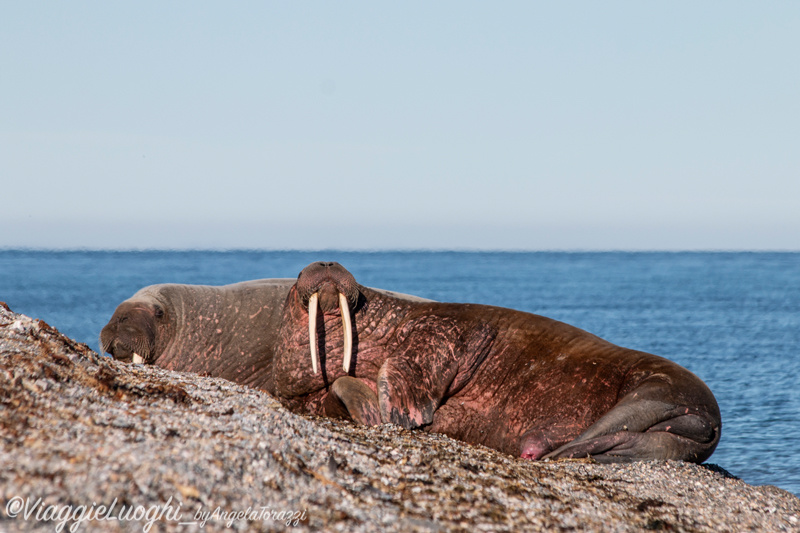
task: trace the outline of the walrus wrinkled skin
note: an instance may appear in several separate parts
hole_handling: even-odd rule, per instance
[[[294,412],[352,419],[367,426],[390,422],[408,428],[420,428],[529,459],[592,458],[600,462],[670,459],[701,463],[711,455],[720,438],[721,420],[718,404],[708,387],[692,373],[663,357],[620,347],[568,324],[529,313],[483,305],[404,301],[360,286],[346,269],[335,263],[313,263],[303,270],[288,295],[276,353],[271,391]],[[346,354],[347,337],[342,316],[350,314],[351,354]],[[316,318],[317,306],[323,317],[309,330],[309,323]],[[309,357],[320,359],[317,373]],[[310,350],[310,337],[317,350]]]
[[[118,360],[152,364],[171,370],[187,371],[226,379],[256,388],[271,389],[273,350],[275,346],[285,301],[294,279],[262,279],[221,286],[170,284],[153,285],[144,288],[118,306],[107,325],[101,330],[100,341],[103,350]]]

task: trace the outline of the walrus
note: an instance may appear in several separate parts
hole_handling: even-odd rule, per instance
[[[223,378],[245,385],[266,387],[271,377],[272,356],[286,298],[294,281],[291,277],[248,281],[220,286],[176,284],[160,284],[144,287],[117,307],[107,325],[101,330],[100,343],[103,351],[122,361],[137,363],[153,364],[170,370],[185,371]]]
[[[304,269],[288,293],[276,346],[271,392],[293,412],[350,419],[365,426],[387,423],[444,434],[468,443],[484,445],[505,453],[534,460],[589,457],[601,463],[669,459],[701,463],[712,454],[721,436],[721,418],[718,404],[707,385],[688,370],[665,358],[615,345],[592,334],[559,321],[529,313],[486,305],[406,301],[362,287],[339,263],[315,262]]]
[[[118,305],[109,321],[100,332],[100,348],[116,359],[129,363],[152,364],[170,370],[192,372],[208,376],[225,378],[236,383],[271,391],[272,362],[287,295],[297,278],[270,278],[219,286],[178,284],[158,284],[142,288],[131,297]],[[373,289],[400,299],[427,301],[415,296]]]

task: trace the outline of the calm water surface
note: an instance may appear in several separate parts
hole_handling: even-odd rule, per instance
[[[295,277],[304,266],[314,260],[338,260],[364,284],[446,301],[483,303],[514,308],[552,317],[587,330],[620,345],[663,355],[690,369],[708,384],[719,401],[723,416],[723,440],[710,460],[752,484],[773,484],[800,495],[800,330],[800,253],[601,253],[299,252],[50,252],[0,251],[0,296],[14,311],[45,320],[66,334],[97,349],[99,332],[118,304],[145,285],[167,282],[221,284],[266,277]]]

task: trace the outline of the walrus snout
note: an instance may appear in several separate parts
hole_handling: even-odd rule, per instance
[[[318,305],[323,314],[335,314],[340,311],[340,294],[342,294],[333,283],[326,283],[313,293],[318,296]]]
[[[325,314],[331,314],[338,308],[341,314],[344,339],[343,354],[343,369],[349,374],[352,354],[353,338],[352,330],[351,307],[355,308],[360,292],[357,284],[352,274],[339,264],[334,262],[317,262],[309,265],[299,274],[296,287],[302,303],[307,308],[309,317],[309,342],[313,373],[318,374],[317,335],[317,313],[319,309]]]
[[[100,336],[100,342],[103,352],[107,353],[117,360],[139,364],[148,362],[155,350],[156,320],[164,317],[164,311],[158,306],[144,307],[131,305],[123,303],[117,309],[109,322],[102,330]]]
[[[353,275],[338,263],[334,262],[315,262],[303,269],[298,276],[296,287],[299,295],[304,306],[308,307],[310,297],[315,293],[320,293],[320,296],[326,296],[321,301],[323,312],[328,313],[338,308],[338,293],[344,294],[351,308],[355,307],[359,299],[360,293],[357,283]]]
[[[137,364],[148,362],[153,352],[154,343],[149,341],[145,336],[137,333],[125,332],[121,335],[105,328],[101,334],[100,342],[103,352],[107,353],[117,360],[124,362],[130,362]]]
[[[119,339],[113,339],[111,340],[101,341],[103,348],[103,352],[107,353],[117,360],[128,363],[140,364],[145,362],[149,356],[149,354],[146,350],[134,348]],[[138,352],[141,352],[145,355],[142,355]]]

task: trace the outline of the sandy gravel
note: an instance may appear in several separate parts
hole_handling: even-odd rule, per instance
[[[145,531],[280,531],[288,529],[315,531],[800,531],[800,498],[772,486],[753,487],[712,465],[697,466],[678,462],[654,462],[625,465],[599,465],[584,461],[529,462],[439,436],[388,426],[368,429],[337,421],[299,417],[288,412],[267,394],[222,380],[121,363],[101,357],[42,322],[12,312],[0,304],[0,531]]]

